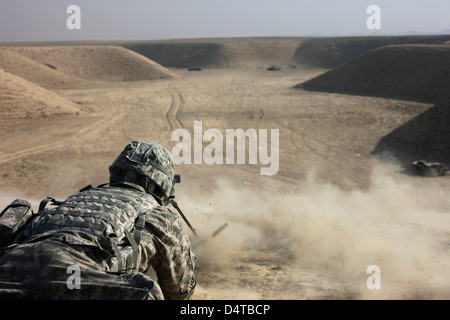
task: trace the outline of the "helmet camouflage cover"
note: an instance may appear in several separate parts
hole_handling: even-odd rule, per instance
[[[141,140],[137,140],[128,144],[109,168],[110,175],[117,168],[121,169],[126,172],[132,172],[146,177],[159,186],[159,187],[167,197],[172,189],[174,173],[173,161],[171,153],[157,143],[151,141]]]

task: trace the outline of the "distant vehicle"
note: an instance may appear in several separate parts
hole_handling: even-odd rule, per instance
[[[445,176],[448,171],[447,167],[441,163],[437,162],[429,162],[422,160],[418,160],[410,162],[403,164],[403,168],[409,172],[415,174],[423,176],[429,176],[433,177],[440,176]]]
[[[192,67],[187,69],[189,70],[187,71],[201,71],[202,69],[203,68],[196,67]]]
[[[281,69],[279,67],[275,66],[270,66],[272,67],[268,67],[267,70],[268,71],[278,71]]]

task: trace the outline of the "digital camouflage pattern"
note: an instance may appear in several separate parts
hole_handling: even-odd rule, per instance
[[[172,158],[169,152],[154,142],[139,140],[128,144],[110,167],[111,176],[117,167],[131,180],[108,187],[89,188],[71,196],[54,208],[42,210],[15,239],[15,243],[5,249],[0,259],[0,298],[51,299],[186,299],[192,294],[196,284],[194,270],[196,258],[191,251],[190,242],[182,227],[182,220],[171,205],[162,205],[138,183],[142,176],[156,183],[167,196],[171,191],[174,174]],[[157,284],[149,275],[152,269],[157,273]],[[69,281],[78,280],[79,287],[72,286]],[[144,215],[145,225],[138,227]],[[71,274],[72,270],[79,270],[79,274]]]
[[[27,201],[22,199],[16,199],[3,210],[0,214],[0,253],[4,247],[8,245],[13,241],[14,237],[18,230],[24,226],[33,213],[31,208],[31,204]]]
[[[17,246],[0,258],[0,299],[37,299],[41,300],[62,299],[66,300],[77,299],[89,300],[138,299],[152,300],[163,299],[163,295],[158,285],[151,279],[139,273],[129,273],[118,275],[106,273],[102,268],[103,253],[96,247],[83,245],[79,246],[69,245],[61,240],[48,239],[33,243],[28,243]],[[75,288],[70,289],[68,285],[71,281],[70,266],[77,266],[80,271],[80,284],[79,289]]]
[[[106,187],[90,189],[70,196],[58,207],[44,210],[18,237],[20,243],[12,246],[0,259],[0,297],[10,294],[16,297],[50,299],[164,299],[187,299],[193,291],[196,283],[194,274],[195,258],[190,249],[190,242],[182,227],[182,221],[171,206],[160,206],[151,195],[132,189]],[[143,211],[146,215],[146,221],[139,247],[139,256],[140,264],[138,270],[127,270],[132,263],[132,249],[125,234],[125,230],[133,230],[135,218]],[[68,289],[67,282],[70,275],[66,269],[74,264],[81,270],[80,289]],[[124,270],[117,269],[119,264],[111,243],[116,240],[123,259]],[[158,284],[146,275],[152,266],[160,280]]]
[[[28,201],[20,199],[16,199],[3,211],[1,213],[0,222],[0,226],[10,229],[11,231],[15,231],[22,227],[25,222],[28,218],[25,216],[29,216],[32,214],[31,209],[31,205]]]
[[[159,186],[166,196],[168,196],[172,188],[174,175],[173,161],[171,153],[158,144],[154,142],[142,140],[137,140],[128,144],[119,156],[109,168],[111,174],[114,168],[119,168],[128,172],[134,172],[149,178]]]

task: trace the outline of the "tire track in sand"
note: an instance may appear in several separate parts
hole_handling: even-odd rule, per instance
[[[88,140],[91,138],[95,138],[101,131],[105,131],[109,127],[113,126],[121,120],[126,114],[120,103],[115,102],[103,94],[102,97],[106,99],[110,103],[114,104],[115,108],[111,111],[109,116],[105,117],[94,113],[92,120],[89,124],[82,127],[72,133],[67,137],[58,140],[52,139],[48,142],[8,153],[0,154],[0,164],[6,163],[15,160],[22,159],[25,157],[34,155],[49,151],[61,149],[70,144],[70,142]]]
[[[70,137],[64,138],[58,141],[52,140],[52,142],[39,145],[5,154],[0,156],[0,164],[30,156],[38,154],[47,151],[55,150],[61,148],[68,145],[70,141],[77,140],[81,140],[84,138],[94,135],[100,131],[112,125],[122,118],[123,114],[114,114],[113,116],[105,118],[95,121],[90,126],[84,127],[73,133]]]
[[[178,114],[180,111],[184,102],[184,98],[180,92],[175,90],[169,90],[169,91],[171,98],[171,102],[169,107],[165,114],[165,118],[170,130],[173,130],[177,128],[183,128],[183,125],[178,116]]]

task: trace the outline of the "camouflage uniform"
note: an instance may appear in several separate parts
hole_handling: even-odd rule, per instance
[[[186,299],[192,294],[196,284],[194,269],[196,259],[191,250],[189,240],[182,227],[182,221],[171,205],[163,205],[141,185],[131,182],[131,168],[124,171],[127,179],[108,187],[90,188],[73,195],[56,207],[41,211],[18,236],[14,244],[8,248],[0,259],[0,298],[53,299]],[[125,156],[132,159],[133,155],[141,157],[137,162],[142,163],[147,160],[164,158],[166,154],[149,156],[148,150],[156,144],[147,142],[132,142],[122,153],[109,169],[112,173]],[[157,169],[142,168],[150,176],[161,175],[161,169],[173,177],[166,169],[172,167],[171,160]],[[171,188],[170,179],[166,179],[165,183],[160,183],[162,194],[167,195]],[[71,282],[76,274],[71,272],[79,269],[79,286]],[[157,284],[149,275],[153,267],[158,279]],[[140,234],[138,221],[142,222],[145,216],[145,224]]]

